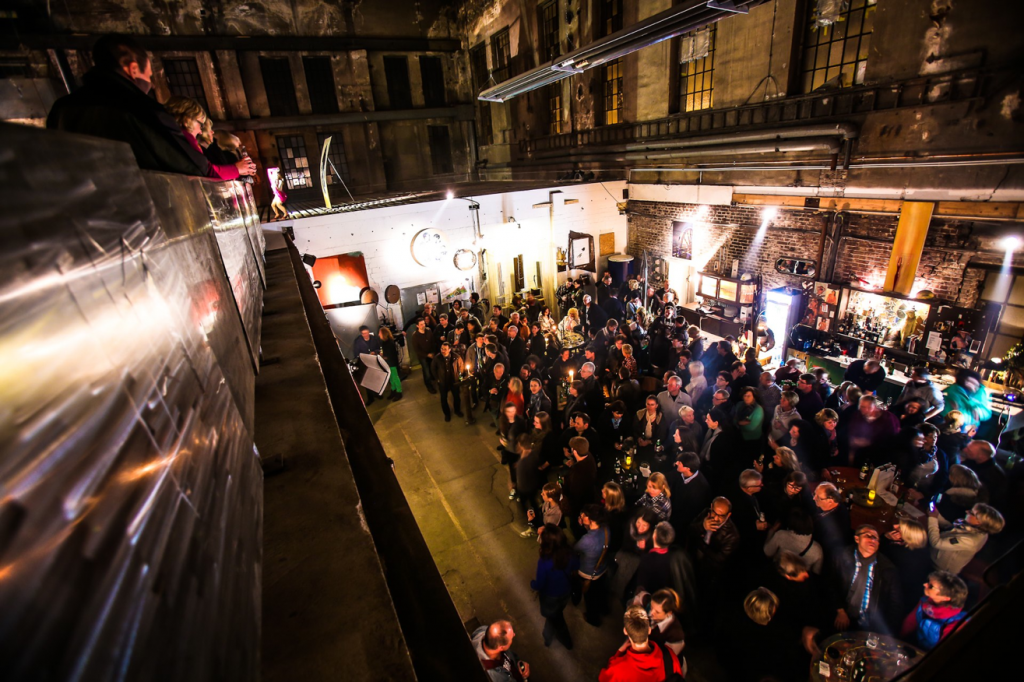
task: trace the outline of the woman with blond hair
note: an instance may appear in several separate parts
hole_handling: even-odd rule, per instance
[[[666,476],[658,471],[651,474],[647,481],[646,492],[637,503],[637,507],[651,509],[657,516],[659,521],[668,521],[671,515],[671,491]]]
[[[633,354],[633,346],[627,343],[622,345],[622,351],[623,357],[621,367],[627,371],[629,375],[627,379],[636,379],[639,375],[639,370],[638,363]]]
[[[202,134],[203,126],[207,119],[207,115],[200,104],[192,98],[173,96],[164,104],[165,108],[174,118],[194,151],[200,155],[204,154],[197,140],[197,136]],[[209,164],[210,169],[207,177],[223,180],[236,180],[242,175],[254,175],[256,171],[255,165],[250,158],[243,158],[236,163],[227,165]]]
[[[513,377],[508,380],[507,391],[505,398],[506,405],[512,402],[516,408],[516,413],[518,417],[526,418],[525,403],[525,397],[523,393],[523,385],[521,380],[517,377]]]
[[[937,504],[940,528],[948,528],[955,522],[965,517],[968,510],[972,508],[978,500],[978,495],[981,488],[981,483],[976,473],[965,465],[955,464],[950,467],[949,478],[949,488],[944,491],[941,499]]]
[[[899,573],[902,587],[903,605],[903,612],[908,612],[913,609],[919,599],[921,586],[927,579],[928,574],[933,570],[930,554],[928,550],[928,535],[925,526],[914,519],[906,518],[893,525],[893,529],[886,534],[880,551],[895,565]]]
[[[578,309],[574,307],[568,310],[566,315],[558,324],[558,330],[559,336],[563,341],[569,333],[573,333],[582,324],[579,315]]]
[[[958,574],[982,548],[986,543],[989,536],[1001,532],[1005,525],[1005,520],[999,511],[987,504],[976,503],[967,513],[964,519],[955,523],[948,530],[940,531],[937,510],[929,513],[927,529],[933,565],[938,569]]]

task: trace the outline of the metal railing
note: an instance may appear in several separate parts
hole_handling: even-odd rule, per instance
[[[971,100],[981,96],[985,85],[994,72],[974,69],[921,77],[891,83],[813,93],[721,109],[712,109],[675,115],[655,120],[601,127],[556,135],[518,140],[520,161],[529,161],[533,155],[542,152],[606,146],[705,133],[742,127],[790,123],[869,113],[876,111]]]

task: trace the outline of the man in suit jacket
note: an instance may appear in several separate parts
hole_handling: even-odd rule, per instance
[[[683,452],[676,456],[674,471],[669,478],[671,493],[672,509],[670,521],[680,538],[684,535],[688,527],[701,512],[709,506],[713,496],[710,484],[700,471],[700,456],[694,452]]]
[[[620,322],[624,319],[624,308],[617,291],[611,290],[608,297],[600,304],[602,309],[606,314],[609,319],[614,319]]]
[[[594,303],[590,295],[583,295],[583,305],[579,312],[585,335],[592,329],[602,329],[608,320],[608,316],[603,309]]]

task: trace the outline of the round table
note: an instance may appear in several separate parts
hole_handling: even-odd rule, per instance
[[[825,640],[820,646],[822,653],[811,662],[810,679],[814,682],[844,682],[852,680],[854,668],[859,660],[863,659],[866,665],[866,680],[891,680],[919,662],[924,652],[918,648],[890,636],[862,631],[851,631],[837,634]],[[873,648],[868,645],[869,640],[878,641]]]
[[[867,496],[867,481],[859,479],[859,470],[852,467],[832,466],[825,469],[823,473],[823,479],[834,483],[844,497],[851,496],[850,514],[851,526],[855,528],[865,524],[874,526],[881,534],[891,531],[896,520],[896,510],[894,506],[887,503],[880,494],[876,495],[875,500],[869,503]]]

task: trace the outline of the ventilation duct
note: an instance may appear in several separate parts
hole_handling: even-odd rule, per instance
[[[745,0],[718,2],[711,0],[690,0],[575,50],[553,61],[480,92],[479,100],[498,102],[504,102],[517,96],[540,88],[586,70],[603,65],[625,55],[665,40],[705,27],[733,14],[744,13],[768,0]]]

